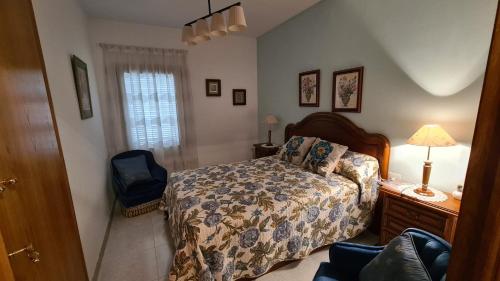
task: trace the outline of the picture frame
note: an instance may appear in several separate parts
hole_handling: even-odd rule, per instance
[[[299,73],[299,106],[304,107],[320,107],[320,69],[304,72]]]
[[[333,82],[332,112],[354,112],[361,113],[363,82],[364,66],[360,67],[352,68],[334,72],[333,75]]]
[[[206,79],[206,96],[209,97],[220,97],[221,95],[221,80],[219,79]]]
[[[71,61],[75,85],[79,107],[81,120],[84,120],[93,117],[93,113],[89,82],[88,75],[87,64],[82,60],[75,55],[71,55]]]
[[[233,89],[233,105],[235,106],[246,105],[246,89]]]

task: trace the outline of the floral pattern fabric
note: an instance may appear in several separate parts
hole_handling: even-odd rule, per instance
[[[318,138],[313,144],[306,158],[302,164],[304,168],[323,176],[327,176],[331,174],[334,170],[342,155],[347,151],[348,147],[338,144],[323,140]]]
[[[377,159],[371,156],[364,154],[351,151],[346,151],[335,168],[335,172],[355,182],[360,187],[360,201],[371,201],[378,195],[374,191],[372,186],[374,183],[372,178],[378,178],[379,170],[379,164]]]
[[[316,138],[314,137],[292,136],[287,143],[283,145],[278,153],[280,159],[290,162],[296,165],[301,165],[301,164]]]
[[[366,228],[370,221],[373,202],[358,202],[359,186],[341,175],[333,174],[329,177],[324,177],[305,170],[291,163],[280,160],[277,155],[233,164],[213,166],[173,173],[161,203],[161,208],[169,212],[169,225],[175,245],[174,256],[168,280],[220,280],[227,281],[245,277],[256,277],[263,274],[278,262],[303,258],[316,248],[355,236]]]

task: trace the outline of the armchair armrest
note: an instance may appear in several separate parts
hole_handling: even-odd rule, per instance
[[[161,182],[165,182],[166,184],[168,177],[167,170],[160,166],[158,165],[154,165],[150,170],[151,176],[156,180],[160,181]]]
[[[358,280],[358,275],[362,268],[367,264],[384,249],[384,246],[372,246],[362,245],[345,242],[337,242],[330,247],[329,252],[330,262],[336,271],[349,278],[346,280]]]

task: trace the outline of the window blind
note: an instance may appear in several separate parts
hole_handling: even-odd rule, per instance
[[[158,147],[162,147],[167,148],[180,145],[179,130],[174,77],[172,74],[160,73],[152,73],[126,72],[124,75],[124,85],[126,96],[126,119],[130,145],[135,149],[152,149]]]

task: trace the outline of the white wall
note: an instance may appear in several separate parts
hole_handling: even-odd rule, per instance
[[[258,140],[257,131],[257,62],[256,39],[231,35],[223,38],[219,38],[191,47],[186,47],[180,42],[181,34],[180,29],[93,19],[89,19],[89,30],[99,90],[105,92],[102,51],[98,44],[105,43],[151,47],[184,49],[188,49],[188,61],[195,112],[195,123],[198,146],[198,154],[201,167],[205,165],[238,161],[252,158],[251,146]],[[222,97],[206,97],[205,90],[205,78],[222,79]],[[236,88],[247,89],[247,106],[232,106],[232,90]]]
[[[283,140],[283,130],[287,123],[297,122],[310,113],[318,111],[331,111],[333,71],[359,66],[365,66],[362,106],[362,113],[343,113],[366,131],[382,133],[389,137],[392,145],[390,170],[403,175],[406,179],[417,182],[421,181],[422,165],[426,155],[426,148],[406,145],[405,141],[422,125],[430,123],[439,123],[459,142],[459,146],[448,148],[434,148],[430,156],[434,162],[430,184],[444,190],[452,190],[464,180],[492,31],[497,2],[493,0],[478,1],[472,0],[324,0],[280,26],[258,38],[259,120],[263,120],[266,114],[273,113],[281,119],[280,126],[273,135],[275,143]],[[298,72],[321,68],[321,103],[319,108],[298,107]],[[260,139],[264,140],[266,135],[265,126],[260,126]]]
[[[33,5],[48,77],[49,86],[51,94],[65,161],[79,230],[88,273],[90,277],[93,275],[110,215],[112,198],[108,184],[107,175],[108,167],[106,158],[107,154],[104,137],[94,70],[90,46],[88,41],[87,22],[86,17],[75,0],[34,0]],[[79,110],[70,59],[73,53],[87,63],[93,111],[94,115],[91,119],[81,120]]]

